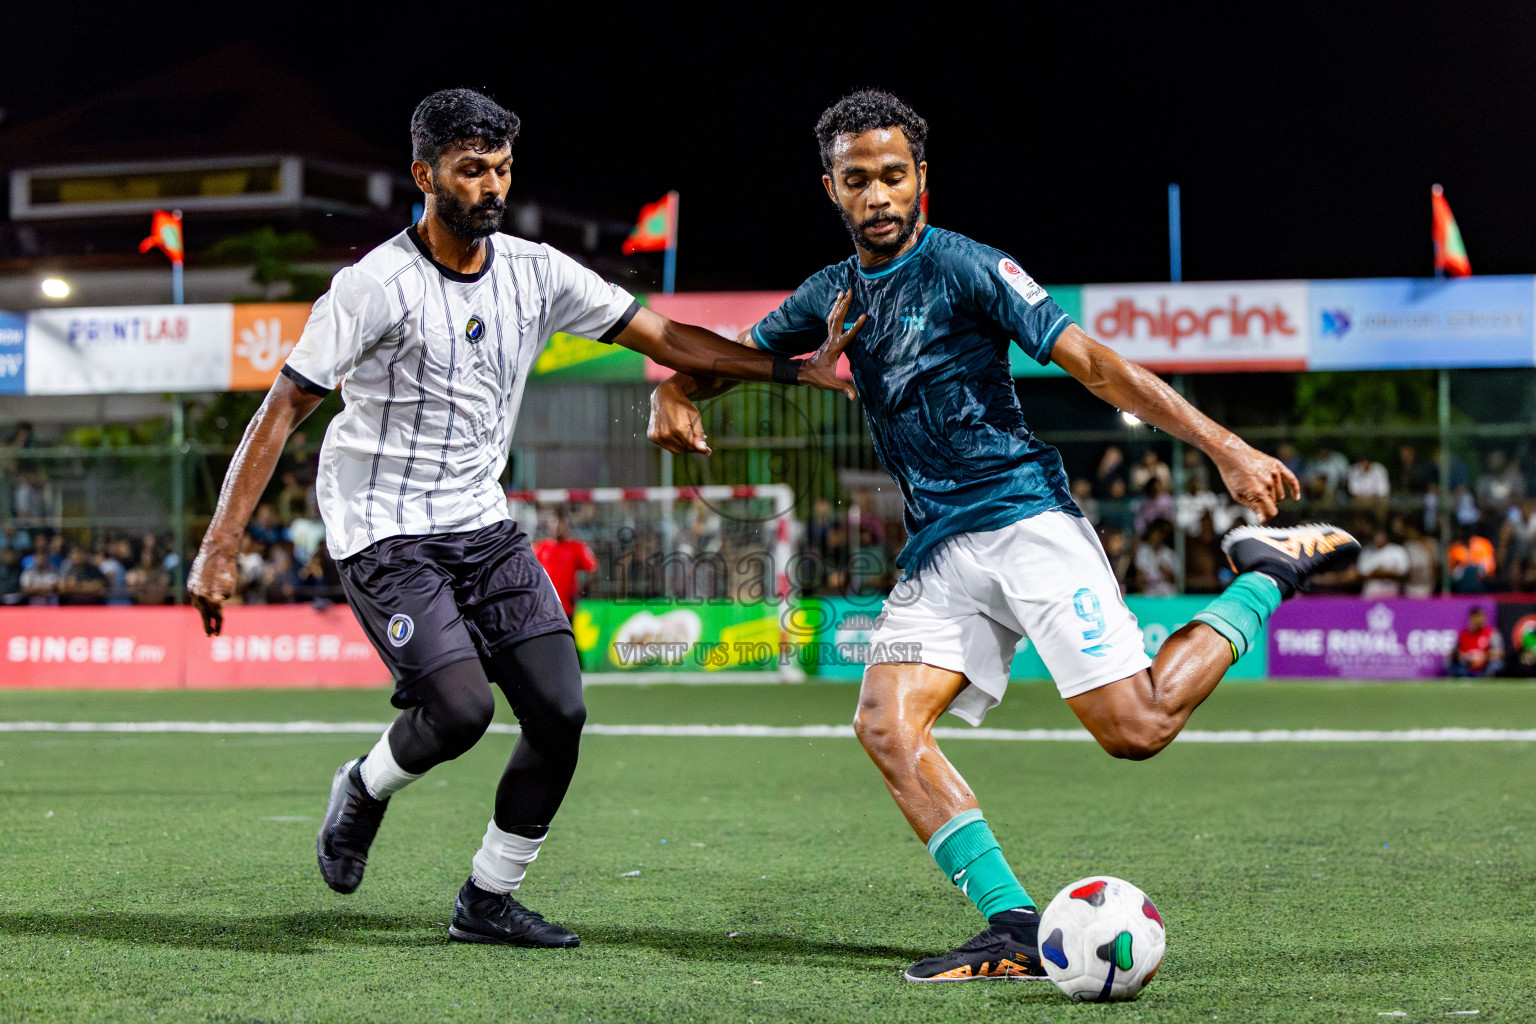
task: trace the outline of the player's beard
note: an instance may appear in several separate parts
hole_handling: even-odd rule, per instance
[[[433,190],[435,212],[453,233],[463,238],[478,239],[491,235],[500,230],[506,208],[504,200],[492,197],[475,204],[468,204],[461,201],[438,182],[434,181]]]
[[[919,226],[921,214],[921,199],[913,204],[906,219],[891,213],[879,214],[856,224],[846,209],[838,203],[838,209],[846,227],[857,246],[875,255],[890,256],[897,254],[908,243]],[[864,230],[871,226],[888,221],[897,221],[902,225],[894,237],[888,242],[873,243],[865,237]]]

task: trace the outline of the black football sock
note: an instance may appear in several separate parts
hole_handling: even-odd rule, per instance
[[[1006,934],[1015,941],[1026,946],[1037,947],[1040,916],[1035,908],[1020,908],[1001,912],[991,915],[988,920],[992,929]]]

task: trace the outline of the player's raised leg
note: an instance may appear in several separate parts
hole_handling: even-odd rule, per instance
[[[1016,878],[966,782],[941,751],[932,734],[933,724],[968,684],[964,675],[924,663],[873,664],[866,670],[854,725],[858,738],[879,769],[893,798],[946,877],[973,901],[988,921],[988,927],[952,952],[915,963],[905,973],[906,980],[925,982],[1044,977],[1038,950],[1038,914],[1036,906]]]
[[[1350,562],[1361,548],[1351,534],[1331,525],[1315,524],[1295,528],[1241,527],[1223,539],[1223,549],[1240,575],[1229,587],[1161,646],[1150,668],[1123,679],[1067,698],[1074,713],[1105,749],[1116,757],[1138,760],[1151,757],[1170,743],[1184,727],[1194,709],[1212,692],[1228,670],[1261,636],[1263,625],[1283,600],[1290,597],[1312,575]]]

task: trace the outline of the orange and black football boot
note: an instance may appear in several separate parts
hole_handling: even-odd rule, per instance
[[[1039,916],[1034,912],[1006,911],[992,916],[986,929],[955,949],[943,955],[922,960],[910,966],[904,973],[904,980],[911,982],[944,982],[986,980],[1040,980],[1046,977],[1037,942]]]
[[[1260,572],[1272,578],[1280,588],[1283,599],[1288,599],[1298,590],[1304,590],[1311,575],[1352,564],[1362,548],[1355,538],[1341,528],[1328,524],[1308,524],[1289,528],[1273,528],[1261,526],[1243,526],[1230,531],[1222,540],[1221,547],[1235,573]]]

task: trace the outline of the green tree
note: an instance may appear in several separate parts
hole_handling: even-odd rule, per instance
[[[253,264],[252,283],[260,288],[259,293],[234,297],[235,302],[285,301],[312,302],[328,289],[329,275],[299,269],[294,266],[294,261],[313,254],[319,248],[316,240],[304,230],[280,234],[268,225],[253,231],[221,240],[204,253],[205,260],[214,264]],[[286,292],[273,293],[273,285],[288,284]]]

